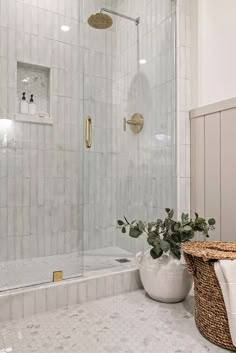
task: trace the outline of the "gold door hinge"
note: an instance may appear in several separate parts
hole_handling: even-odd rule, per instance
[[[54,271],[53,274],[53,282],[55,282],[62,281],[63,279],[63,271]]]

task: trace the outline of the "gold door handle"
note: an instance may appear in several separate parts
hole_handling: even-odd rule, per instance
[[[86,134],[85,138],[85,142],[86,148],[91,148],[91,128],[92,124],[91,117],[87,116],[86,118],[86,122],[85,131],[86,129],[85,136]]]

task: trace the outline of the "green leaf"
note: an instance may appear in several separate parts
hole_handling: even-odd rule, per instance
[[[129,235],[134,238],[138,238],[143,232],[139,230],[139,229],[136,225],[135,227],[131,226],[129,231]]]
[[[199,216],[198,213],[195,212],[195,216],[197,220]]]
[[[188,225],[186,225],[183,227],[183,231],[186,232],[191,232],[192,231],[192,227]]]
[[[157,247],[151,249],[150,252],[150,253],[154,260],[155,259],[156,259],[162,256],[163,252],[161,248],[157,246]]]
[[[174,211],[175,210],[171,209],[168,214],[168,216],[171,220],[172,219],[174,215]]]
[[[182,213],[181,218],[183,224],[186,224],[189,220],[189,215],[184,213]]]
[[[161,239],[160,242],[160,246],[163,251],[166,252],[170,250],[170,246],[169,242],[168,242],[165,240]]]
[[[170,212],[170,208],[165,208],[166,213],[169,213]]]
[[[173,231],[178,231],[180,229],[181,225],[178,221],[176,224],[175,222],[173,229],[175,230]]]
[[[147,241],[149,245],[154,246],[159,243],[159,239],[160,239],[158,234],[156,232],[152,231],[148,233]]]
[[[138,222],[138,227],[140,231],[144,232],[145,230],[145,225],[140,219]]]
[[[200,218],[200,217],[196,219],[195,222],[196,224],[200,224],[205,223],[205,219],[204,218]]]
[[[172,239],[171,240],[175,243],[180,243],[181,241],[181,237],[180,233],[175,232],[177,233],[172,233],[171,237]]]
[[[211,226],[215,225],[216,223],[215,219],[212,218],[208,220],[208,224]]]
[[[171,251],[177,258],[178,259],[182,258],[181,257],[181,253],[179,247],[171,247]]]
[[[189,233],[188,232],[189,238],[189,239],[193,239],[195,235],[194,231],[192,230],[189,235]]]
[[[194,231],[189,232],[183,233],[182,232],[181,238],[181,242],[185,242],[188,241],[194,237]]]
[[[122,227],[122,233],[126,233],[126,228],[124,227]]]
[[[149,222],[148,225],[148,232],[150,232],[155,225],[156,227],[156,223],[154,222]]]
[[[124,222],[122,220],[118,220],[117,222],[119,226],[125,225],[124,224]]]

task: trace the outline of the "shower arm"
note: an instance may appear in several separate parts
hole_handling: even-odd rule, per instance
[[[140,21],[140,17],[134,18],[124,15],[109,9],[105,8],[101,8],[100,11],[100,13],[106,12],[112,14],[123,18],[131,21],[135,22],[136,25],[139,25]]]

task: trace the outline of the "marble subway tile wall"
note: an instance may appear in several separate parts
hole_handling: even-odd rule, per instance
[[[151,0],[147,1],[131,0],[118,0],[115,7],[115,11],[134,17],[140,17],[140,23],[138,27],[132,22],[122,19],[117,19],[116,28],[116,55],[113,70],[113,119],[117,121],[116,152],[118,152],[117,161],[117,172],[118,178],[117,189],[118,199],[117,214],[120,218],[124,213],[130,220],[138,219],[154,220],[164,215],[164,208],[169,207],[176,209],[176,149],[175,126],[175,31],[175,2],[168,0]],[[129,119],[136,111],[144,116],[144,129],[137,135],[133,134],[128,126],[125,133],[122,128],[122,120],[125,115]],[[144,240],[137,241],[117,233],[117,242],[119,246],[133,252],[140,250],[145,244]]]
[[[105,30],[94,29],[87,24],[87,20],[90,15],[99,11],[101,7],[111,8],[114,2],[105,0],[96,1],[92,0],[85,0],[84,3],[84,105],[84,116],[90,116],[92,119],[92,145],[91,149],[84,149],[84,183],[83,187],[84,193],[84,249],[87,250],[115,246],[117,200],[119,196],[117,194],[117,154],[116,149],[117,135],[117,122],[114,118],[113,113],[113,94],[112,96],[114,63],[115,57],[116,37],[115,26]]]
[[[17,62],[22,62],[49,67],[51,71],[51,93],[50,100],[53,125],[46,125],[14,121],[6,133],[5,128],[0,120],[0,257],[0,261],[51,255],[73,252],[81,248],[81,233],[79,233],[79,207],[82,202],[78,189],[78,176],[82,168],[82,119],[78,119],[83,113],[83,40],[82,2],[75,0],[21,1],[16,0],[4,1],[0,0],[0,116],[13,118],[17,110],[16,101],[17,81],[16,76]],[[62,32],[60,28],[64,23],[70,27],[70,31]]]

